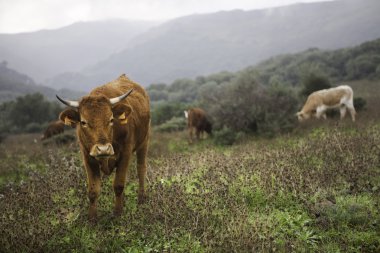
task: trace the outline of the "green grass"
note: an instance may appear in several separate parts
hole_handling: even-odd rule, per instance
[[[153,132],[149,158],[147,187],[148,199],[145,204],[137,205],[137,181],[134,161],[130,169],[130,181],[124,191],[125,202],[123,215],[118,219],[112,216],[113,200],[112,177],[103,178],[99,204],[99,219],[95,225],[87,220],[88,200],[86,194],[85,175],[76,143],[62,146],[35,144],[32,136],[16,136],[1,144],[0,178],[5,182],[13,181],[13,184],[3,183],[0,198],[0,252],[264,252],[380,252],[380,246],[380,145],[380,125],[376,123],[354,125],[347,121],[339,124],[330,123],[297,130],[292,134],[269,139],[249,136],[238,145],[226,147],[214,145],[210,138],[194,144],[188,144],[186,132],[166,133]],[[22,182],[6,176],[16,168],[21,168]]]

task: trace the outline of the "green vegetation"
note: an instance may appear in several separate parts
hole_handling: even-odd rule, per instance
[[[303,87],[300,93],[301,96],[306,97],[310,95],[312,93],[316,91],[324,89],[328,89],[332,87],[330,82],[327,77],[326,77],[322,75],[318,75],[315,73],[308,73],[304,75],[302,79]]]
[[[157,126],[169,121],[162,129],[167,129],[167,124],[172,125],[172,118],[183,117],[182,110],[194,106],[205,108],[214,123],[214,129],[226,133],[225,128],[235,132],[254,133],[270,136],[283,132],[288,132],[295,128],[294,114],[304,102],[307,95],[314,91],[337,85],[344,81],[349,82],[353,80],[362,79],[378,80],[380,76],[379,70],[380,62],[380,40],[374,40],[353,48],[330,51],[324,51],[317,49],[310,49],[301,53],[278,56],[236,73],[223,72],[207,76],[201,76],[194,79],[178,79],[170,85],[160,84],[151,85],[147,90],[152,100],[152,123]],[[362,87],[356,87],[355,92],[355,104],[358,110],[364,109],[367,101],[362,97],[358,97],[356,93]],[[336,114],[330,112],[330,117]],[[231,141],[236,136],[230,136]]]
[[[278,137],[272,140],[247,138],[239,144],[228,148],[215,146],[211,142],[205,141],[196,145],[189,145],[186,140],[186,133],[153,133],[149,161],[148,199],[145,204],[137,205],[137,175],[133,164],[130,171],[130,181],[124,192],[126,200],[124,214],[119,218],[112,217],[113,194],[111,177],[104,177],[99,204],[100,215],[97,224],[88,223],[85,177],[77,147],[51,145],[47,148],[24,138],[21,145],[18,136],[8,139],[0,147],[2,156],[0,169],[2,178],[16,167],[27,171],[27,175],[20,178],[5,178],[14,183],[2,184],[1,195],[0,244],[3,252],[65,252],[251,252],[332,252],[378,252],[380,248],[380,213],[378,207],[380,203],[380,166],[379,159],[380,127],[379,123],[353,125],[347,120],[347,124],[318,126],[300,131],[298,135]],[[25,150],[18,151],[22,144]]]
[[[37,134],[11,135],[0,143],[0,252],[115,252],[380,252],[380,120],[379,81],[353,81],[348,83],[362,100],[356,100],[363,108],[355,124],[348,120],[311,121],[301,125],[294,123],[294,113],[302,99],[297,96],[303,88],[314,89],[321,83],[314,81],[351,80],[352,72],[332,71],[336,60],[315,70],[293,73],[302,70],[297,64],[310,62],[314,59],[328,59],[334,54],[309,50],[303,54],[273,59],[254,69],[250,68],[235,74],[227,72],[191,80],[178,80],[170,86],[159,84],[149,88],[149,93],[153,92],[152,101],[153,129],[150,144],[147,187],[148,199],[146,203],[137,206],[137,178],[134,160],[130,169],[129,182],[124,192],[126,199],[124,213],[119,219],[112,216],[113,196],[112,177],[103,177],[98,209],[100,218],[95,225],[87,220],[86,177],[77,145],[72,145],[72,135],[58,136],[43,144],[37,141]],[[19,97],[16,101],[1,104],[2,131],[30,131],[58,113],[58,107],[43,100],[40,94]],[[184,127],[183,110],[192,104],[205,107],[213,118],[216,129],[214,137],[189,145]],[[360,65],[364,54],[377,54],[373,50],[380,42],[376,41],[351,50],[340,51],[354,59],[347,69],[374,70]],[[259,69],[264,66],[276,66],[280,65],[274,69]],[[366,72],[369,77],[376,79],[376,74]],[[264,80],[267,73],[276,78]],[[282,62],[287,57],[295,59]]]
[[[5,133],[11,133],[30,132],[28,133],[42,132],[46,127],[48,122],[53,120],[57,120],[59,114],[62,109],[58,103],[54,102],[50,102],[45,99],[42,94],[38,93],[34,93],[19,97],[15,101],[11,101],[0,104],[0,115],[2,116],[0,120],[0,132]]]

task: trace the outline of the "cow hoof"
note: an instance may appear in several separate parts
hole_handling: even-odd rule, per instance
[[[97,224],[97,215],[93,216],[94,215],[89,215],[89,220],[90,222],[95,224],[96,222]]]
[[[138,204],[144,204],[145,203],[147,198],[145,194],[141,195],[139,195],[138,198]]]
[[[113,213],[115,217],[117,217],[121,216],[122,212],[122,208],[114,208],[114,209]]]
[[[91,210],[89,210],[88,217],[90,221],[95,222],[97,221],[97,211]]]

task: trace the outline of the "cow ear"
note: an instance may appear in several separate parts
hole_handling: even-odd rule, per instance
[[[114,117],[120,121],[120,124],[127,124],[128,120],[128,116],[131,114],[132,110],[132,109],[129,105],[121,104],[116,104],[112,109]]]
[[[68,108],[60,113],[59,118],[64,124],[73,127],[77,126],[76,125],[79,121],[80,120],[79,113],[78,111],[72,108]]]

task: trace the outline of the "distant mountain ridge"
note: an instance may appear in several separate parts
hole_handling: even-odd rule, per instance
[[[338,1],[295,4],[288,6],[261,10],[245,11],[238,10],[221,12],[210,14],[192,15],[172,20],[151,29],[135,38],[127,49],[78,73],[66,73],[50,80],[47,84],[53,85],[74,87],[80,83],[82,89],[88,90],[96,85],[112,80],[122,73],[126,73],[130,77],[146,86],[152,83],[170,82],[178,78],[191,78],[225,70],[230,71],[235,71],[257,63],[278,54],[293,53],[315,47],[323,49],[335,49],[357,45],[363,42],[375,39],[380,37],[380,16],[378,12],[380,8],[380,1],[374,0],[342,0]]]
[[[120,74],[125,73],[132,79],[147,87],[150,83],[170,82],[178,78],[189,78],[224,71],[236,71],[277,55],[297,52],[312,48],[317,48],[330,50],[354,46],[363,42],[380,38],[380,14],[380,0],[338,0],[328,2],[303,3],[267,9],[247,11],[237,10],[187,16],[171,20],[156,26],[149,24],[135,32],[121,33],[119,39],[113,36],[95,32],[100,39],[108,38],[102,43],[95,43],[96,39],[83,40],[83,33],[80,37],[64,36],[65,51],[59,53],[60,57],[54,58],[56,52],[51,48],[42,52],[49,52],[49,60],[37,50],[32,53],[28,52],[32,47],[28,41],[17,41],[21,51],[4,50],[3,38],[0,34],[0,59],[8,60],[11,67],[28,74],[31,72],[20,70],[26,66],[36,72],[55,73],[53,77],[49,75],[40,76],[48,87],[79,89],[87,92],[96,86],[117,78]],[[119,20],[111,26],[104,24],[112,30],[123,30]],[[11,55],[13,60],[21,64],[15,66],[11,59],[3,56]],[[21,48],[22,43],[28,43],[27,49]],[[109,50],[112,46],[120,50]],[[94,25],[96,32],[100,28]],[[116,47],[114,42],[120,42]],[[102,46],[106,45],[102,52]]]
[[[66,89],[62,89],[58,91],[52,88],[36,84],[33,79],[26,75],[9,68],[8,67],[6,62],[0,62],[0,103],[12,100],[19,96],[23,96],[27,94],[36,93],[40,93],[44,95],[48,99],[52,100],[56,99],[54,94],[59,94],[65,97],[77,98],[83,95],[83,93]]]
[[[84,22],[80,22],[58,29],[16,34],[0,34],[0,61],[4,60],[8,61],[11,67],[30,76],[39,83],[45,79],[66,71],[78,71],[105,58],[114,53],[121,51],[127,47],[131,39],[158,23],[157,22],[145,21],[132,21],[117,19],[111,20]]]

